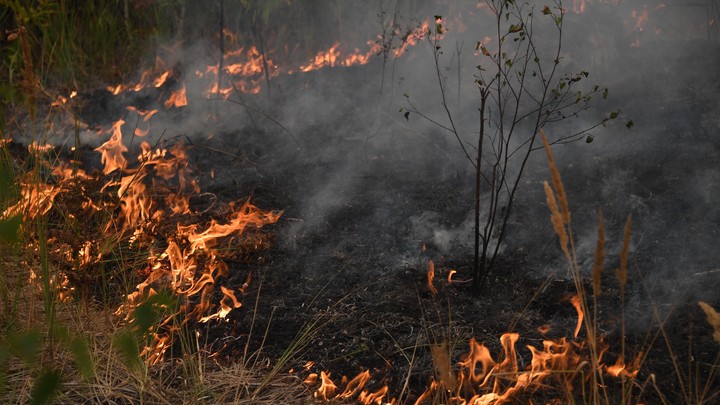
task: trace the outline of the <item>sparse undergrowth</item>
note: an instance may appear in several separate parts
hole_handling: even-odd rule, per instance
[[[234,204],[203,193],[179,205],[168,198],[185,196],[195,189],[192,183],[170,175],[165,169],[189,169],[179,147],[152,145],[134,167],[122,165],[105,173],[81,171],[80,152],[45,147],[43,130],[34,128],[35,144],[28,149],[0,138],[0,287],[0,396],[5,403],[80,403],[302,403],[318,401],[379,403],[394,396],[401,403],[456,403],[543,402],[603,404],[648,402],[700,404],[718,401],[717,374],[720,363],[693,362],[691,349],[678,348],[666,326],[674,312],[664,314],[653,304],[655,324],[645,341],[631,345],[626,341],[624,307],[626,285],[633,282],[629,264],[630,220],[626,226],[615,281],[609,281],[605,269],[604,225],[599,213],[597,246],[591,274],[583,270],[575,248],[567,197],[557,168],[552,166],[553,186],[546,189],[553,220],[578,298],[572,301],[585,319],[558,333],[567,339],[546,338],[544,333],[518,336],[513,328],[484,331],[485,345],[478,343],[475,331],[463,329],[451,313],[454,303],[468,296],[462,281],[427,280],[438,295],[418,289],[415,305],[423,309],[422,329],[410,345],[400,344],[400,337],[387,332],[406,364],[359,364],[377,371],[403,367],[391,391],[365,371],[353,379],[330,378],[323,370],[315,376],[297,368],[298,355],[319,342],[328,346],[347,331],[327,331],[337,318],[354,319],[360,315],[338,302],[308,315],[284,348],[264,351],[272,342],[270,331],[276,308],[260,315],[251,303],[268,294],[263,284],[245,277],[263,273],[252,269],[233,279],[236,284],[217,290],[199,282],[208,273],[197,270],[181,283],[168,281],[181,264],[200,270],[216,264],[220,274],[225,267],[256,264],[272,242],[271,232],[245,236],[224,234],[211,244],[216,254],[201,253],[191,264],[188,252],[203,249],[196,236],[218,224],[227,224],[238,208],[252,210],[243,200]],[[50,65],[39,67],[36,56],[28,56],[24,64],[9,65],[17,72],[34,67],[3,101],[12,103],[17,116],[3,116],[3,123],[42,116],[45,102],[57,98],[45,89],[43,71],[73,62],[74,48],[62,48]],[[253,307],[248,323],[238,323],[231,332],[243,336],[239,357],[232,344],[233,335],[213,336],[231,330],[215,318],[242,310]],[[679,390],[657,384],[650,355],[666,356]],[[24,39],[16,37],[11,50],[17,63],[22,56],[22,41],[42,47],[41,55],[55,47],[37,28]],[[599,315],[606,282],[618,284],[611,298],[621,301],[619,313]],[[126,210],[134,203],[128,195],[153,202],[137,219]],[[700,304],[719,342],[720,322],[712,305]],[[377,349],[363,341],[350,353],[330,353],[338,357],[352,358]],[[118,316],[114,313],[145,280],[147,289]],[[604,343],[602,329],[609,322],[605,317],[620,318],[612,339]],[[97,62],[84,60],[77,75],[91,74]],[[525,316],[499,309],[495,320]],[[548,287],[544,283],[532,291],[528,306]],[[168,212],[189,205],[192,213],[173,216]],[[254,286],[241,302],[235,302],[246,284]],[[448,275],[448,266],[437,266],[432,275]],[[174,232],[187,226],[198,232],[180,236]],[[379,293],[377,311],[398,302],[383,302]],[[313,308],[317,295],[301,303]],[[310,359],[334,365],[338,359]],[[356,325],[353,333],[362,336],[363,331]],[[514,348],[526,342],[529,350]],[[112,8],[123,2],[105,3]],[[130,185],[146,186],[130,191]],[[536,369],[535,359],[545,367]],[[402,286],[412,290],[412,281]],[[687,357],[687,365],[676,358]],[[281,282],[271,287],[286,288]]]

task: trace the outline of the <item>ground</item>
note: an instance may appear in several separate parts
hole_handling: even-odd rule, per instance
[[[211,140],[193,133],[177,134],[189,147],[190,164],[204,190],[224,203],[248,197],[262,209],[285,210],[279,222],[262,231],[269,247],[229,261],[229,276],[222,283],[237,290],[250,272],[254,279],[242,299],[243,307],[232,311],[227,319],[196,325],[222,364],[230,364],[249,349],[273,365],[289,352],[288,369],[301,370],[308,360],[315,364],[302,373],[329,371],[334,379],[370,370],[370,389],[388,385],[390,395],[412,403],[435,377],[431,347],[446,342],[454,365],[468,350],[471,337],[485,343],[495,358],[501,357],[500,334],[517,331],[519,367],[529,367],[528,345],[540,347],[544,338],[571,338],[578,316],[569,300],[576,292],[551,226],[540,182],[550,178],[542,152],[536,154],[514,207],[508,236],[485,290],[477,294],[468,287],[472,258],[466,243],[471,237],[465,224],[472,207],[472,176],[453,144],[423,133],[404,133],[378,144],[366,127],[368,108],[335,112],[354,103],[350,97],[324,120],[308,121],[297,130],[286,131],[251,112],[261,124],[221,130]],[[597,134],[594,144],[576,144],[558,148],[557,162],[567,186],[582,265],[592,261],[598,207],[604,207],[610,252],[599,305],[599,328],[608,347],[607,363],[615,362],[624,339],[629,358],[646,354],[637,379],[646,403],[679,403],[685,401],[677,375],[705,377],[717,368],[718,346],[696,301],[703,300],[718,308],[720,286],[713,243],[718,215],[714,202],[718,186],[718,104],[715,96],[720,78],[689,62],[707,44],[698,44],[673,57],[667,70],[637,68],[645,74],[615,77],[617,91],[614,99],[635,122],[635,134]],[[372,93],[354,78],[377,64],[279,80],[272,100],[257,100],[258,105],[269,105],[268,115],[296,102],[282,97],[321,81],[338,93]],[[614,275],[624,219],[629,212],[634,219],[630,280],[623,299]],[[117,108],[100,91],[84,114],[87,122],[100,122]],[[437,295],[431,294],[426,281],[429,260],[435,262]],[[86,147],[82,163],[88,170],[99,168],[98,158]],[[382,137],[399,128],[404,119],[399,112],[380,133]],[[563,391],[547,390],[535,400],[562,398]],[[609,379],[611,396],[619,395],[619,380]],[[639,59],[640,64],[659,67],[658,59]],[[196,199],[192,209],[205,208],[206,200]],[[446,280],[449,269],[457,270],[453,283]],[[247,111],[237,104],[237,115],[244,117]],[[627,322],[625,337],[621,327],[623,316]],[[717,396],[717,382],[708,389]],[[299,115],[313,106],[301,105]],[[716,49],[708,59],[719,60]],[[638,80],[646,91],[636,92]]]

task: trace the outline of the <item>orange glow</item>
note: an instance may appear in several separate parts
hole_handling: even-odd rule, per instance
[[[183,84],[180,89],[172,93],[170,97],[166,100],[164,104],[166,108],[176,107],[177,108],[182,107],[187,105],[187,101],[185,85]]]
[[[365,388],[371,377],[370,372],[367,370],[360,373],[350,380],[343,375],[340,387],[334,383],[330,377],[329,373],[322,371],[319,377],[321,384],[315,392],[314,397],[321,400],[330,401],[337,399],[345,401],[355,398],[358,403],[366,405],[372,405],[395,404],[395,400],[383,401],[388,392],[388,387],[384,386],[374,391],[371,391]],[[310,386],[317,384],[318,380],[318,373],[311,373],[303,382]],[[343,390],[338,394],[337,392]]]
[[[570,298],[570,301],[576,310],[578,315],[578,319],[576,327],[573,334],[574,337],[577,338],[583,323],[584,317],[584,312],[582,308],[580,299],[578,295],[574,295],[574,296]]]
[[[432,260],[429,260],[428,266],[427,277],[427,282],[428,288],[433,296],[437,294],[437,290],[434,286],[433,283],[435,275],[435,269],[434,264]]]
[[[634,20],[634,25],[633,30],[640,32],[644,31],[644,27],[647,22],[649,18],[649,10],[646,5],[640,13],[636,10],[632,11],[631,15]]]
[[[128,151],[122,142],[122,133],[121,128],[126,122],[122,120],[119,120],[113,124],[111,138],[95,150],[101,153],[101,161],[104,166],[103,173],[106,175],[118,169],[123,170],[126,164],[126,160],[123,154]]]
[[[586,0],[573,0],[573,12],[577,14],[584,13],[585,11],[586,4]]]
[[[337,387],[329,377],[330,375],[321,370],[320,377],[321,381],[321,385],[316,392],[315,395],[316,398],[324,400],[329,400],[335,397],[335,393],[337,389]]]
[[[611,375],[616,377],[635,378],[639,371],[643,353],[641,352],[636,358],[632,365],[625,365],[624,358],[621,354],[617,359],[615,364],[611,366],[607,366],[606,369],[607,373]]]
[[[161,76],[157,77],[153,82],[154,87],[157,88],[161,87],[166,81],[170,73],[170,70],[164,72]]]

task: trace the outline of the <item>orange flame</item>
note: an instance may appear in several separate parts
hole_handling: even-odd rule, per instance
[[[187,105],[186,89],[184,83],[180,89],[172,93],[170,97],[166,100],[164,104],[166,108],[176,107],[177,108],[182,107]]]
[[[584,318],[584,312],[582,308],[580,299],[578,295],[574,295],[574,296],[570,298],[570,301],[576,310],[578,314],[578,318],[576,327],[573,334],[576,339],[581,329]]]
[[[104,166],[103,173],[106,175],[118,169],[123,170],[126,164],[126,160],[123,153],[127,152],[127,148],[122,144],[122,133],[121,128],[126,122],[122,120],[119,120],[113,124],[111,138],[95,150],[101,153],[101,161]]]
[[[429,260],[428,264],[427,281],[428,288],[433,296],[437,294],[437,289],[434,287],[433,282],[435,275],[435,269],[434,264],[432,260]]]
[[[321,385],[315,393],[315,397],[320,399],[327,400],[334,398],[337,387],[329,377],[329,375],[322,370],[320,374],[321,381]]]

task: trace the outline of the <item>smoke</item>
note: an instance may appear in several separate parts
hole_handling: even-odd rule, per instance
[[[124,94],[116,99],[106,94],[94,97],[100,105],[85,110],[89,120],[104,116],[110,121],[125,117],[124,141],[209,143],[239,158],[211,183],[220,190],[228,183],[271,182],[283,195],[273,201],[285,205],[264,208],[286,209],[287,223],[279,230],[282,247],[303,257],[351,248],[358,257],[384,255],[386,263],[365,272],[392,271],[397,263],[407,263],[425,243],[433,254],[462,260],[472,254],[473,169],[454,135],[437,124],[449,126],[442,103],[440,82],[463,144],[473,153],[477,135],[479,95],[475,81],[482,58],[477,46],[493,33],[481,2],[379,1],[337,5],[332,18],[316,4],[306,11],[305,33],[316,33],[314,39],[303,38],[303,30],[287,33],[279,27],[294,20],[287,14],[275,30],[264,27],[263,47],[282,72],[270,78],[254,77],[263,90],[255,95],[232,91],[228,99],[204,95],[213,79],[197,77],[218,61],[217,39],[212,36],[179,46],[165,63],[175,71],[174,81],[163,88]],[[587,128],[617,108],[635,124],[630,130],[617,120],[591,131],[593,143],[580,142],[555,148],[560,170],[567,184],[580,256],[587,261],[592,257],[598,208],[604,208],[612,256],[617,254],[625,216],[634,215],[633,250],[639,271],[656,294],[671,302],[687,295],[710,300],[717,294],[707,287],[708,278],[702,274],[716,268],[720,255],[715,247],[720,210],[715,202],[720,186],[717,141],[720,106],[716,93],[719,80],[717,43],[706,39],[710,29],[706,15],[679,3],[661,8],[652,2],[586,2],[584,14],[567,13],[560,64],[563,72],[589,71],[588,84],[598,83],[611,89],[607,101],[598,94],[587,112],[546,129],[553,134],[572,133]],[[521,250],[539,261],[555,248],[540,181],[549,178],[543,153],[535,153],[527,165],[501,254]],[[299,72],[297,66],[338,41],[342,52],[366,51],[374,43],[387,46],[386,53],[373,56],[367,64]],[[437,70],[429,41],[420,40],[397,58],[392,53],[408,39],[405,35],[428,19],[433,30],[435,16],[440,14],[447,29]],[[136,124],[143,125],[142,119],[122,106],[133,105],[160,109],[150,122],[150,134],[141,139],[132,133]],[[162,102],[183,84],[189,97],[187,107],[163,109]],[[535,31],[537,44],[552,43],[554,27],[539,24]],[[93,127],[81,133],[82,143],[97,146],[104,140]],[[245,38],[243,46],[258,45],[257,38]],[[68,144],[72,141],[58,134],[58,143]],[[315,258],[318,270],[329,263]],[[543,50],[542,57],[550,57],[553,49]],[[228,30],[234,29],[233,20],[228,17]],[[257,197],[273,200],[259,191]]]

